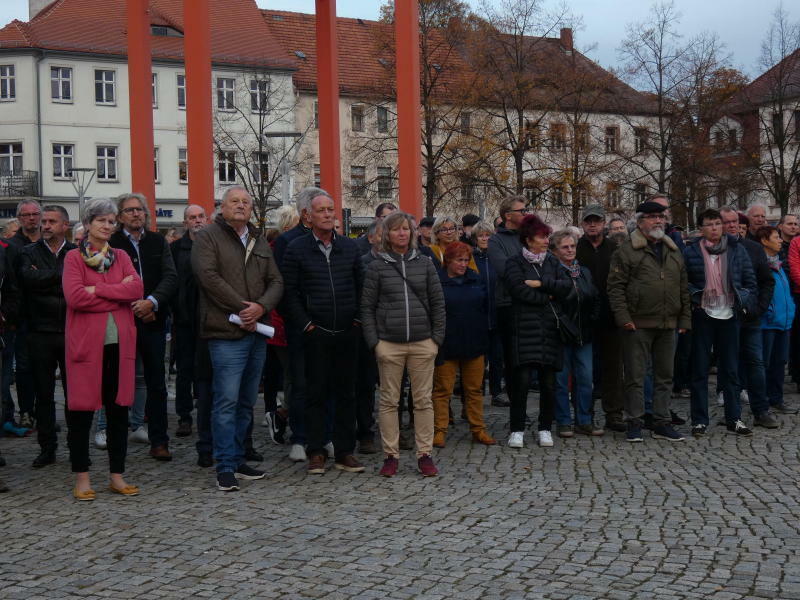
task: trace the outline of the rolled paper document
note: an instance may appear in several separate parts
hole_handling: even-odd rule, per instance
[[[267,337],[272,338],[275,333],[275,329],[273,327],[260,323],[256,323],[256,332]],[[238,315],[234,314],[229,314],[229,321],[237,325],[242,325],[242,320]]]

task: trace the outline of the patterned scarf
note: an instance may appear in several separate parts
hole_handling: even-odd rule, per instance
[[[522,247],[522,253],[524,257],[529,263],[538,265],[542,265],[547,255],[547,251],[540,253],[534,253],[527,249],[528,248]]]
[[[107,272],[109,268],[114,264],[115,256],[113,249],[109,246],[107,242],[103,248],[99,250],[95,250],[89,242],[87,237],[81,243],[79,247],[80,254],[86,265],[99,273]]]
[[[569,273],[572,278],[579,278],[581,271],[580,265],[578,264],[577,260],[573,260],[571,264],[567,264],[561,263],[567,269]]]
[[[779,254],[776,254],[772,256],[767,255],[768,263],[770,268],[775,271],[780,271],[782,264]]]
[[[730,288],[727,275],[727,238],[724,234],[719,242],[715,246],[704,239],[699,240],[702,255],[704,260],[706,285],[702,296],[701,307],[706,310],[718,310],[732,307],[734,303],[733,293]]]

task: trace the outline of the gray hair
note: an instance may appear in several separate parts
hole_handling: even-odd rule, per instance
[[[725,212],[733,212],[738,214],[738,210],[732,206],[728,205],[724,205],[718,209],[720,213]]]
[[[431,243],[434,245],[438,245],[437,233],[447,222],[453,223],[454,226],[458,227],[457,223],[455,219],[447,215],[443,215],[436,218],[433,225],[431,229]]]
[[[492,236],[495,232],[494,227],[489,223],[483,220],[479,220],[473,227],[470,233],[470,237],[473,241],[477,242],[477,238],[478,234],[483,233],[488,233]]]
[[[20,223],[17,218],[13,218],[6,221],[6,222],[3,226],[3,233],[6,238],[5,232],[13,225],[18,225],[19,227]]]
[[[63,206],[57,205],[47,205],[42,208],[42,213],[47,212],[58,212],[61,216],[63,220],[67,223],[70,221],[68,212]]]
[[[18,218],[21,213],[22,208],[26,205],[34,205],[41,211],[41,206],[40,202],[33,198],[25,198],[18,203],[16,209],[16,215]]]
[[[118,211],[118,203],[108,198],[92,198],[85,203],[83,213],[80,220],[86,229],[95,218],[111,214],[116,218]]]
[[[569,227],[564,229],[560,230],[551,235],[550,239],[549,246],[551,250],[556,249],[563,239],[564,239],[570,236],[577,245],[578,240],[578,236]]]
[[[188,217],[188,210],[194,207],[201,208],[205,214],[205,209],[201,206],[197,204],[190,204],[185,207],[185,208],[183,212],[183,220],[185,221]]]
[[[145,216],[145,228],[148,228],[150,223],[150,214],[146,196],[140,193],[124,193],[116,197],[117,208],[116,215],[122,212],[123,205],[127,200],[134,199],[139,201],[143,209]]]
[[[230,194],[236,191],[242,191],[246,193],[248,197],[252,200],[252,196],[247,188],[238,184],[236,185],[229,186],[223,194],[221,199],[220,204],[224,203],[226,201]]]
[[[383,222],[381,219],[375,218],[370,224],[367,229],[366,233],[368,237],[376,235],[379,230],[383,228]]]
[[[380,248],[383,252],[393,252],[388,233],[390,230],[398,228],[404,221],[408,223],[410,230],[410,235],[409,248],[417,249],[417,230],[412,216],[406,212],[396,211],[386,217],[383,221],[383,226],[384,230],[387,234],[383,235]]]
[[[622,216],[616,215],[609,219],[607,223],[607,227],[610,228],[612,223],[616,222],[617,221],[621,222],[625,227],[626,225],[626,221]]]
[[[762,203],[758,202],[760,203],[755,203],[751,205],[747,208],[746,215],[749,217],[753,209],[758,208],[763,208],[765,212],[765,215],[768,211],[768,208],[766,204]]]
[[[294,220],[299,217],[296,208],[290,205],[283,205],[275,210],[274,215],[274,221],[279,232],[282,233],[290,228]]]
[[[78,239],[83,237],[86,229],[82,222],[77,222],[72,228],[72,240],[74,241]]]
[[[318,187],[309,186],[301,190],[296,197],[296,209],[299,215],[302,215],[303,211],[309,212],[311,207],[311,203],[313,199],[319,196],[324,196],[334,200],[330,193]]]

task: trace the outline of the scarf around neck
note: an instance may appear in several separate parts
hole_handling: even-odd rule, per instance
[[[115,258],[115,254],[113,250],[107,242],[101,250],[94,250],[86,237],[81,243],[79,247],[79,251],[86,265],[99,273],[107,272],[109,268],[113,265]]]
[[[728,280],[727,273],[728,262],[725,255],[727,248],[727,236],[723,235],[720,241],[716,244],[710,244],[704,239],[699,242],[704,262],[706,283],[702,298],[701,307],[706,310],[718,310],[733,307],[733,297]]]
[[[547,255],[547,251],[540,253],[534,253],[523,246],[522,251],[523,256],[529,263],[534,264],[541,266],[543,263]]]
[[[779,254],[776,254],[772,256],[767,255],[768,264],[771,269],[775,271],[780,271],[782,266],[782,262]]]
[[[580,266],[577,260],[573,260],[570,264],[566,264],[562,263],[562,264],[567,270],[572,278],[578,278],[580,275],[581,269],[580,271]]]

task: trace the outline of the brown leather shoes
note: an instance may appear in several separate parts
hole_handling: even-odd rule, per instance
[[[347,472],[358,473],[363,472],[366,468],[352,455],[346,455],[342,457],[335,459],[334,465],[336,469],[342,470]]]
[[[325,466],[326,458],[324,454],[314,454],[308,457],[308,463],[307,472],[310,474],[325,474]]]
[[[444,448],[445,446],[446,436],[445,432],[441,431],[436,431],[434,435],[433,442],[433,446],[437,448]]]
[[[497,441],[493,438],[484,430],[473,434],[473,442],[482,444],[487,445],[496,445]]]
[[[168,445],[165,444],[152,447],[149,452],[150,456],[155,459],[161,461],[172,461],[172,455],[168,449]]]
[[[187,437],[192,435],[192,424],[187,422],[181,422],[178,426],[175,433],[176,437]]]

